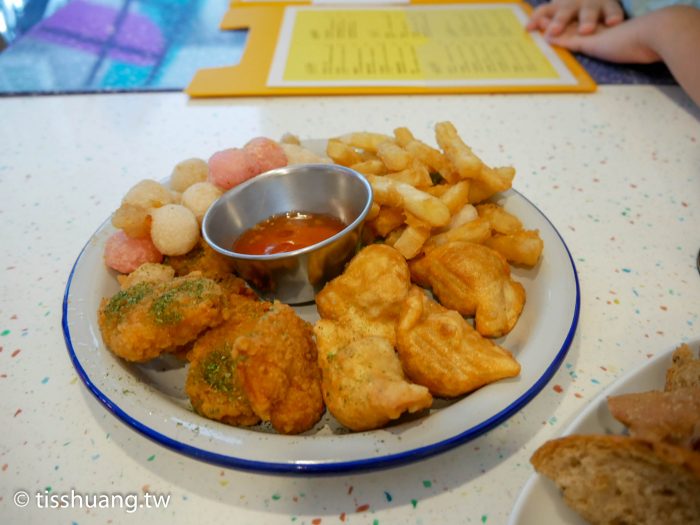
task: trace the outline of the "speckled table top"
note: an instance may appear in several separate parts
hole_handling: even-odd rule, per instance
[[[700,244],[700,112],[676,87],[604,86],[594,95],[558,95],[284,98],[191,101],[181,94],[148,94],[4,98],[0,104],[5,125],[0,128],[0,189],[5,197],[0,206],[3,248],[0,252],[0,427],[0,516],[3,523],[103,524],[108,523],[176,523],[433,524],[505,524],[517,495],[533,471],[527,459],[538,446],[555,435],[606,386],[652,356],[700,335],[700,279],[695,262]],[[71,267],[87,240],[118,205],[125,191],[141,178],[164,178],[178,160],[240,145],[255,135],[278,137],[289,130],[303,137],[327,137],[359,129],[388,132],[403,124],[424,140],[431,140],[434,122],[451,119],[474,150],[495,165],[511,164],[518,170],[514,185],[546,215],[561,233],[577,266],[581,289],[581,312],[578,330],[561,367],[540,393],[519,412],[481,437],[432,458],[388,470],[339,476],[311,477],[252,474],[205,464],[173,452],[132,431],[95,400],[81,382],[68,357],[61,328],[61,302]],[[171,497],[167,509],[39,508],[35,494],[63,494],[72,489],[83,493],[162,494]],[[26,491],[30,499],[23,508],[17,491]]]

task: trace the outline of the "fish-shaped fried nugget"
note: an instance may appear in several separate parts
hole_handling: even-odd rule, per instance
[[[186,392],[195,411],[204,417],[237,426],[248,426],[257,424],[262,419],[254,412],[238,373],[238,366],[245,357],[236,351],[235,342],[242,335],[252,330],[260,317],[268,311],[272,304],[244,296],[230,296],[228,309],[230,317],[225,323],[208,331],[197,340],[187,357],[190,362],[185,388]]]
[[[482,335],[489,337],[499,337],[508,333],[515,325],[522,311],[525,301],[525,291],[522,285],[511,278],[509,265],[503,256],[494,250],[480,244],[458,241],[452,241],[429,250],[422,258],[412,261],[410,266],[412,279],[419,285],[431,288],[441,304],[466,316],[475,316],[475,328]]]
[[[447,309],[432,300],[419,287],[413,287],[403,305],[397,329],[397,351],[404,370],[409,379],[428,388],[433,395],[440,397],[454,397],[470,392],[499,379],[517,376],[521,367],[511,353],[482,336],[456,311]]]
[[[113,353],[129,361],[144,362],[157,357],[162,353],[172,351],[192,341],[206,329],[218,325],[224,320],[222,308],[224,294],[220,286],[212,280],[195,275],[177,278],[164,282],[142,282],[121,291],[108,299],[103,299],[98,312],[98,321],[105,344]]]
[[[233,348],[235,354],[241,357],[238,372],[241,382],[255,413],[265,421],[269,421],[278,432],[286,434],[297,434],[310,429],[322,416],[324,409],[321,387],[321,374],[318,364],[316,346],[313,340],[311,325],[299,317],[290,306],[275,302],[250,331],[236,339]]]
[[[385,338],[374,336],[357,336],[340,323],[328,320],[320,320],[314,326],[319,352],[319,362],[323,375],[322,383],[324,399],[329,410],[340,423],[354,431],[361,431],[379,428],[396,419],[406,412],[413,413],[429,408],[432,404],[432,397],[427,388],[409,382],[405,376],[399,360],[391,343]]]
[[[410,274],[405,258],[396,250],[388,245],[374,244],[364,248],[351,260],[343,274],[330,281],[316,297],[318,312],[322,318],[339,321],[351,328],[356,333],[366,336],[382,336],[395,345],[395,327],[401,304],[406,296],[410,287]]]

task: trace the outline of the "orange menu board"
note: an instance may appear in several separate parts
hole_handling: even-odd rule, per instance
[[[248,27],[250,34],[240,65],[199,71],[186,91],[192,96],[288,95],[333,94],[582,91],[594,91],[595,83],[567,51],[550,47],[539,34],[525,31],[528,6],[518,2],[458,3],[373,6],[364,4],[342,5],[313,4],[252,5],[250,0],[232,5],[222,24],[223,29]]]

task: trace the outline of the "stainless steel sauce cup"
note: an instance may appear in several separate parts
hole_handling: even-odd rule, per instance
[[[277,299],[288,304],[310,303],[326,282],[341,273],[346,262],[354,255],[359,244],[362,225],[372,203],[372,189],[367,180],[359,173],[345,167],[329,164],[302,164],[276,169],[257,176],[231,189],[214,202],[203,218],[202,231],[204,239],[214,250],[233,259],[236,271],[266,299]],[[249,255],[232,251],[234,241],[245,231],[272,216],[294,211],[327,214],[337,217],[347,225],[341,232],[317,244],[291,252],[266,255]]]

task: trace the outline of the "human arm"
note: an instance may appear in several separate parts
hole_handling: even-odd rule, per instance
[[[572,21],[578,20],[578,31],[581,35],[594,33],[598,23],[601,19],[605,26],[614,26],[624,21],[624,13],[618,0],[552,0],[551,2],[538,6],[533,12],[526,26],[527,30],[539,30],[550,36],[559,36]]]
[[[561,35],[547,38],[550,43],[603,60],[620,63],[634,63],[645,64],[661,61],[665,63],[675,78],[693,100],[700,106],[700,70],[697,66],[700,47],[700,9],[683,5],[663,8],[629,20],[617,26],[609,28],[598,28],[594,34],[582,35],[576,31],[575,24],[571,24]]]

